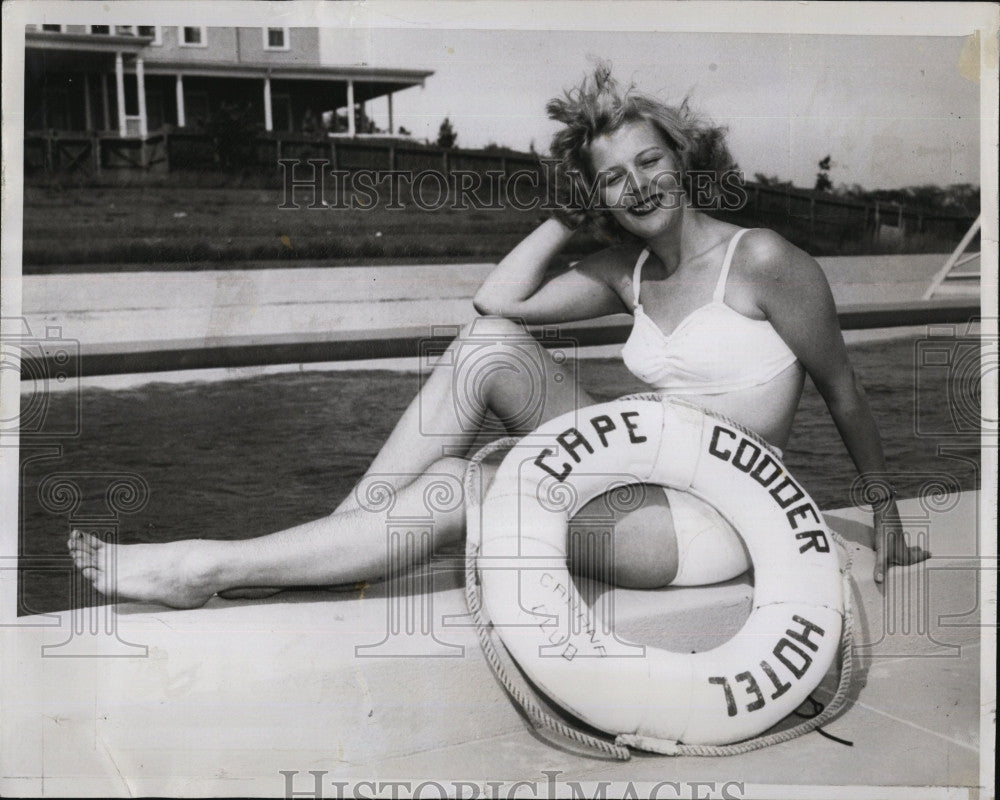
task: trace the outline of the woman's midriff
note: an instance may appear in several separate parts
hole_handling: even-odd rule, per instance
[[[795,362],[770,381],[754,387],[719,395],[684,395],[684,400],[707,410],[716,412],[751,430],[776,447],[783,448],[788,442],[794,417],[803,389],[805,372],[799,363]]]
[[[610,493],[600,495],[585,505],[570,524],[571,567],[582,573],[633,588],[654,588],[668,585],[678,573],[678,545],[668,501],[660,487],[644,486],[634,506],[624,504]],[[773,445],[782,448],[786,445],[804,384],[804,369],[796,362],[766,384],[722,395],[683,396],[684,400],[720,414],[752,430]],[[600,539],[599,529],[613,534],[610,541]],[[604,519],[605,525],[595,524]]]

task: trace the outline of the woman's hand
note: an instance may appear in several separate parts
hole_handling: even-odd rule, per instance
[[[888,567],[913,565],[929,558],[930,552],[917,545],[908,545],[895,501],[891,501],[877,505],[874,509],[874,542],[875,556],[874,579],[877,584],[882,584]]]
[[[555,204],[551,215],[569,230],[574,231],[581,227],[588,219],[586,212],[580,205],[579,198],[585,196],[586,188],[583,184],[583,178],[577,173],[567,172],[562,166],[558,166],[552,178],[552,184],[547,187],[547,193],[546,202]]]

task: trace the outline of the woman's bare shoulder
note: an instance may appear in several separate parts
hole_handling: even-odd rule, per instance
[[[803,252],[774,230],[767,228],[753,228],[748,230],[741,242],[740,248],[743,252],[748,265],[751,266],[772,260],[786,258],[796,252]]]
[[[748,230],[740,245],[740,258],[742,270],[749,278],[779,280],[795,275],[798,279],[812,274],[816,277],[822,277],[823,272],[814,258],[775,231],[767,228],[757,228]]]
[[[797,297],[804,301],[810,298],[826,298],[830,293],[829,283],[820,265],[814,258],[773,230],[763,228],[750,230],[741,243],[740,272],[752,287],[757,305],[763,309],[773,305],[774,301],[787,301],[789,297]]]

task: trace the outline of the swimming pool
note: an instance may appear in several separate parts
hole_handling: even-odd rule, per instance
[[[247,539],[327,515],[356,482],[419,387],[418,374],[360,371],[283,374],[212,383],[154,384],[131,390],[85,389],[81,394],[81,434],[60,442],[62,451],[22,449],[21,517],[21,556],[47,558],[45,567],[20,570],[19,615],[69,608],[65,541],[69,532],[66,516],[44,509],[37,495],[41,482],[53,473],[75,473],[82,492],[80,511],[104,509],[105,473],[141,475],[150,488],[149,502],[139,511],[121,516],[119,533],[121,542],[155,542],[189,538]],[[950,488],[967,489],[979,487],[979,428],[967,424],[979,407],[979,379],[955,367],[956,362],[978,364],[978,350],[970,342],[944,339],[934,345],[952,353],[951,367],[940,358],[924,359],[928,340],[908,339],[851,346],[852,359],[883,433],[888,463],[901,496],[913,496],[930,476],[943,476]],[[849,489],[855,470],[818,393],[808,382],[786,453],[787,464],[823,509],[852,505]],[[600,401],[644,388],[618,360],[580,361],[581,383]],[[76,412],[73,394],[52,394],[48,411],[53,427]],[[938,454],[942,443],[950,446],[951,455]]]

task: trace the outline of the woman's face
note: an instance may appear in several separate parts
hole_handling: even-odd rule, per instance
[[[679,171],[679,160],[659,130],[645,119],[626,124],[614,131],[597,137],[591,144],[590,151],[591,162],[600,187],[600,199],[616,221],[626,230],[643,238],[647,238],[666,229],[672,220],[676,220],[684,203],[684,194]]]

